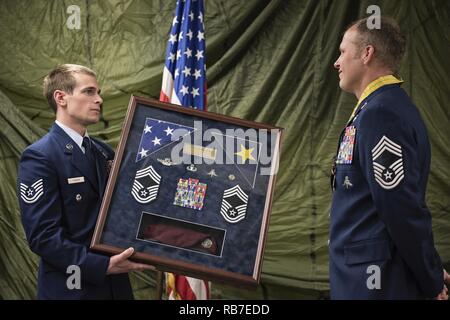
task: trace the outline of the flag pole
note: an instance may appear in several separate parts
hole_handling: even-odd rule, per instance
[[[164,277],[163,273],[164,272],[156,270],[156,295],[155,299],[158,300],[162,300],[163,287]]]
[[[206,110],[206,95],[207,91],[206,80],[206,69],[205,65],[206,49],[204,17],[204,0],[184,0],[176,2],[176,7],[166,51],[166,56],[164,64],[162,84],[160,95],[160,101],[167,102],[185,107],[201,110]],[[186,276],[171,273],[161,274],[161,279],[165,279],[168,300],[209,300],[209,281]]]

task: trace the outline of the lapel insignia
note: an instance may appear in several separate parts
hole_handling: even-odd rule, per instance
[[[30,186],[27,185],[23,183],[20,183],[20,190],[21,198],[24,202],[28,204],[32,204],[36,202],[43,194],[43,179],[41,178],[35,182]]]
[[[348,176],[345,176],[343,186],[347,189],[348,189],[353,186],[353,185],[350,180]]]
[[[404,176],[402,153],[402,149],[400,145],[396,144],[385,136],[384,135],[372,150],[372,156],[374,173],[375,179],[380,186],[385,189],[393,189],[403,180]]]
[[[155,171],[151,165],[146,168],[137,171],[135,177],[132,188],[131,192],[133,196],[136,201],[143,204],[148,203],[156,199],[161,179],[161,176]]]
[[[221,214],[226,221],[232,223],[236,223],[240,221],[245,218],[246,214],[248,199],[248,195],[241,189],[239,185],[233,187],[224,191],[221,208]]]

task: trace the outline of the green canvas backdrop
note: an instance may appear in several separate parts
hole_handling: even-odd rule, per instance
[[[340,91],[333,63],[337,58],[342,33],[350,22],[369,15],[366,10],[369,5],[379,5],[382,15],[395,17],[408,38],[407,52],[401,70],[405,88],[418,106],[428,128],[432,149],[432,160],[427,199],[432,214],[436,245],[446,265],[450,263],[450,175],[449,76],[450,72],[449,21],[450,4],[447,0],[419,1],[247,0],[205,0],[205,18],[207,49],[208,107],[210,111],[280,126],[286,128],[282,149],[282,154],[264,259],[261,285],[255,292],[213,283],[213,296],[219,298],[327,298],[328,282],[328,252],[327,247],[331,193],[329,187],[330,161],[335,151],[338,135],[356,102],[354,97]],[[130,94],[159,98],[164,57],[175,1],[114,0],[108,1],[75,0],[33,1],[3,0],[0,4],[0,194],[0,299],[27,299],[35,297],[37,258],[27,247],[21,224],[15,192],[17,164],[20,154],[26,146],[45,134],[55,118],[42,96],[42,78],[58,63],[76,63],[89,66],[97,72],[104,99],[103,121],[89,129],[92,134],[106,140],[113,146],[117,145]],[[155,282],[154,273],[133,274],[133,283],[137,298],[152,298]],[[66,9],[71,5],[80,6],[81,28],[72,30],[65,25],[70,15]]]

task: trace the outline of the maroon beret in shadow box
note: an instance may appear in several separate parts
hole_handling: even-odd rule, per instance
[[[144,231],[144,239],[149,240],[160,242],[160,243],[177,247],[200,251],[212,254],[216,254],[217,248],[216,240],[209,234],[185,228],[166,224],[149,224]]]

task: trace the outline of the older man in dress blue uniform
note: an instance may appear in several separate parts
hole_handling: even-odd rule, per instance
[[[332,299],[422,299],[427,298],[448,299],[444,281],[449,279],[434,245],[430,213],[425,202],[425,193],[430,164],[430,147],[425,126],[417,109],[400,85],[402,81],[395,77],[405,48],[405,39],[401,34],[398,26],[393,20],[382,18],[380,29],[368,29],[367,18],[354,23],[345,33],[340,46],[340,55],[334,66],[338,69],[341,89],[355,95],[359,101],[341,135],[333,169],[332,182],[334,191],[331,212],[330,241],[330,286]]]
[[[134,270],[143,270],[151,267],[145,265],[134,263],[127,259],[133,254],[133,248],[129,248],[120,254],[110,257],[91,252],[89,246],[99,211],[108,176],[108,164],[113,160],[114,152],[109,146],[96,139],[89,137],[86,127],[99,121],[101,113],[102,101],[95,73],[86,67],[67,64],[55,67],[44,80],[44,94],[56,114],[56,120],[49,133],[26,149],[21,156],[18,177],[18,195],[22,216],[22,221],[31,250],[41,257],[38,276],[38,299],[132,299],[133,295],[127,272]],[[75,270],[80,270],[80,284],[70,285],[70,277]]]

